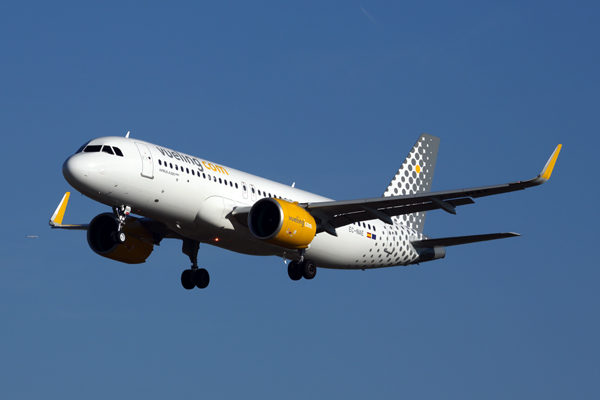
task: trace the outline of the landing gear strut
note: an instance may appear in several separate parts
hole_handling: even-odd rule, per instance
[[[115,215],[115,220],[118,224],[117,231],[112,234],[113,241],[118,244],[123,244],[126,240],[126,234],[122,231],[125,221],[131,210],[130,206],[123,206],[117,207],[113,207],[113,212]]]
[[[183,239],[182,253],[188,255],[192,264],[191,269],[184,270],[181,276],[181,281],[182,285],[185,289],[190,290],[196,287],[203,289],[207,287],[210,281],[210,277],[208,271],[205,269],[199,269],[197,263],[197,258],[200,242],[189,239]]]
[[[306,250],[302,249],[303,250],[299,250],[299,260],[290,262],[288,265],[288,274],[290,278],[294,281],[300,280],[303,277],[308,280],[313,279],[316,275],[317,269],[316,265],[314,261],[309,259],[305,259],[304,255]]]

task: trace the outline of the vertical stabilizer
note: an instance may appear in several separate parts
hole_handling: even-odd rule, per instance
[[[419,138],[415,144],[383,195],[384,197],[410,195],[431,191],[432,182],[440,140],[439,138],[428,134],[423,133]],[[422,234],[425,220],[425,212],[418,212],[410,214],[402,215],[393,218],[394,222],[403,224],[421,233]]]

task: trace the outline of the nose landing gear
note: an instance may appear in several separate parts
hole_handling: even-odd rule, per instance
[[[197,263],[197,256],[199,249],[199,242],[189,239],[184,239],[182,249],[183,253],[189,256],[190,260],[192,263],[191,269],[184,270],[181,276],[181,281],[182,285],[185,289],[190,290],[196,287],[203,289],[207,287],[210,281],[210,277],[208,271],[203,268],[199,269]]]
[[[117,207],[113,207],[113,212],[115,215],[115,220],[117,223],[117,231],[112,233],[112,237],[113,241],[117,244],[121,244],[125,243],[126,239],[126,234],[122,230],[125,223],[126,218],[130,213],[132,209],[128,206],[123,206]]]

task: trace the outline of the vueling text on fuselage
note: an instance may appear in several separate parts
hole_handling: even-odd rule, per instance
[[[229,175],[226,169],[221,166],[210,163],[203,161],[201,161],[194,157],[179,153],[175,151],[169,150],[156,146],[162,155],[180,161],[195,165],[199,168],[201,172],[204,172],[204,167],[209,170],[210,170],[224,174]]]
[[[229,175],[226,169],[218,165],[215,165],[211,163],[208,163],[204,161],[202,161],[202,164],[208,169],[224,174]]]

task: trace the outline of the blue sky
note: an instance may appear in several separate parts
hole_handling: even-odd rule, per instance
[[[0,384],[4,398],[163,398],[201,395],[208,398],[445,398],[468,399],[495,398],[596,399],[600,393],[600,281],[597,240],[599,90],[599,4],[591,1],[417,2],[374,1],[302,2],[65,2],[7,2],[0,3],[0,120],[4,222],[0,276]],[[179,276],[190,265],[178,242],[165,240],[142,266],[120,264],[93,254],[81,232],[51,231],[46,223],[64,192],[70,189],[61,173],[62,162],[89,138],[111,135],[124,136],[128,130],[133,136],[340,200],[381,195],[420,133],[426,132],[442,138],[433,187],[434,191],[528,179],[538,174],[558,142],[564,145],[551,180],[540,188],[484,199],[459,209],[456,217],[440,211],[428,213],[424,232],[433,237],[514,231],[523,237],[450,248],[444,261],[362,272],[321,270],[314,281],[291,282],[280,259],[249,257],[202,245],[198,262],[212,274],[210,288],[188,292],[180,287]],[[107,208],[79,195],[72,195],[65,222],[85,223]]]

